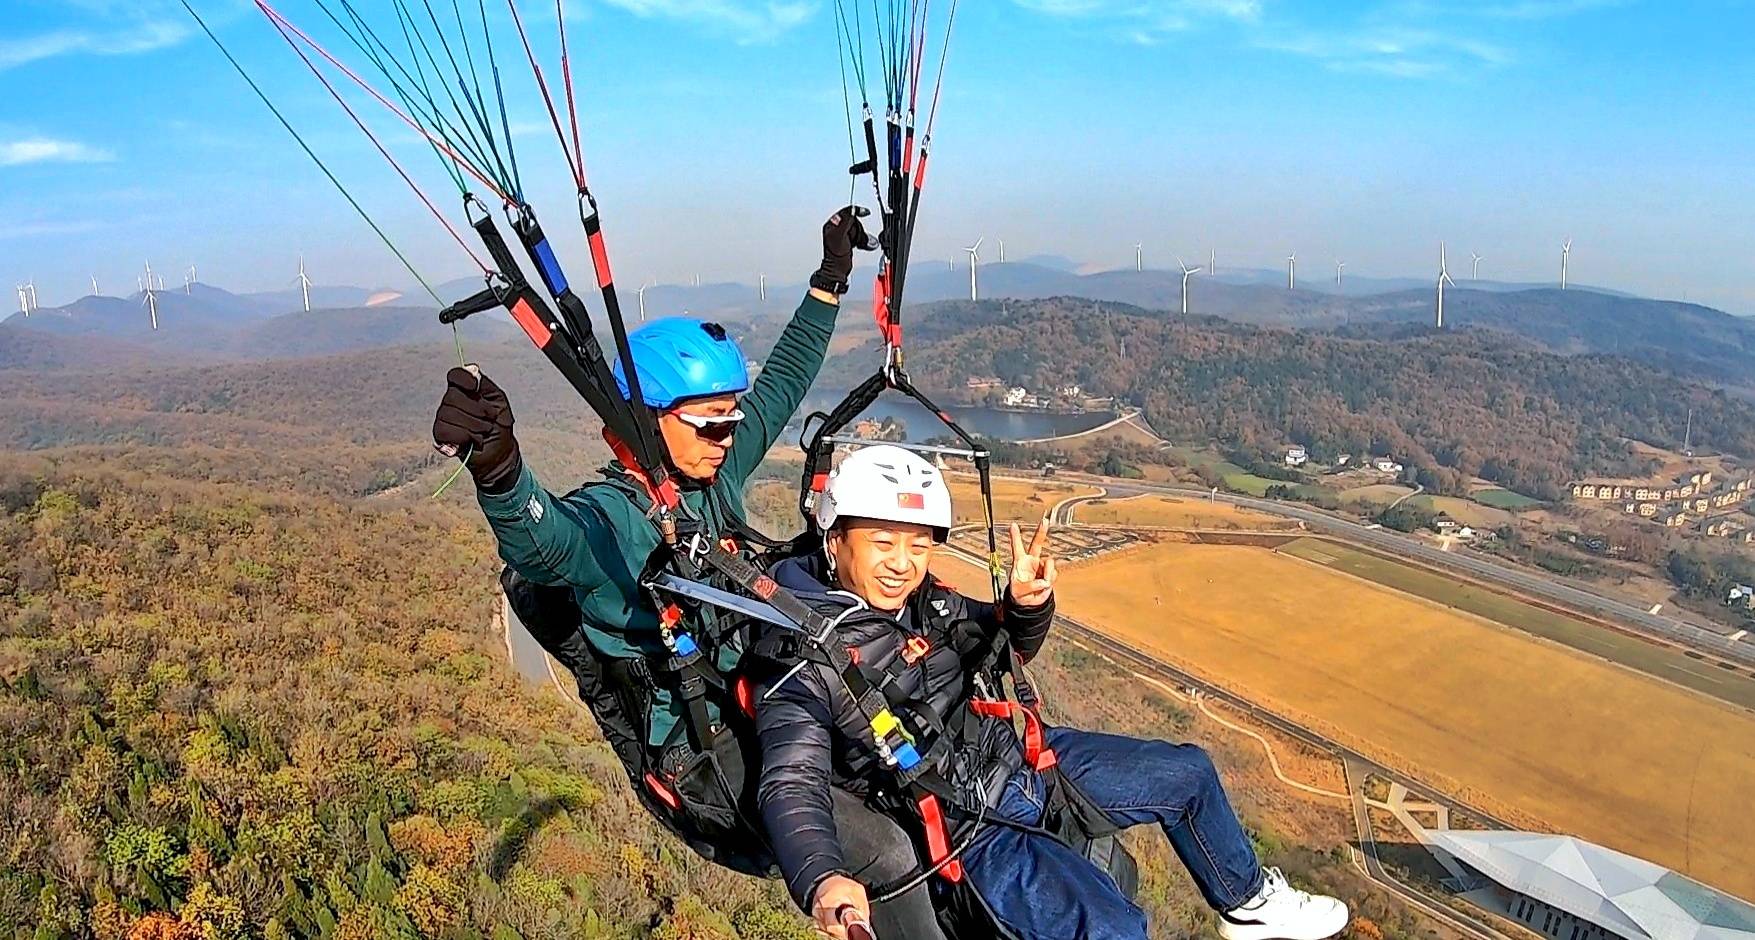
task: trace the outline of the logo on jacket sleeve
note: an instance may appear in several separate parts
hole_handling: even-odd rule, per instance
[[[925,510],[925,503],[924,494],[916,492],[903,492],[897,494],[896,500],[899,508],[913,510]]]
[[[528,515],[533,522],[540,523],[545,513],[544,507],[536,496],[532,495],[527,502],[526,507],[526,511]]]

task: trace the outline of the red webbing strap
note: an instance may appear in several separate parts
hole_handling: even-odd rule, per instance
[[[902,327],[899,320],[893,320],[890,302],[891,297],[892,269],[887,263],[880,271],[874,284],[873,305],[873,317],[887,345],[893,347],[900,347],[902,343]]]
[[[929,793],[920,797],[917,804],[923,824],[930,861],[938,869],[938,873],[951,883],[959,883],[963,876],[963,868],[960,859],[947,860],[951,853],[950,839],[943,812],[937,798]]]
[[[673,811],[680,809],[680,801],[677,795],[667,787],[651,772],[647,772],[644,776],[644,782],[652,793],[656,797]]]
[[[654,487],[642,469],[630,446],[619,437],[605,428],[603,436],[616,459],[628,470],[630,475],[641,483],[654,505],[673,510],[681,504],[681,498],[673,481],[667,477],[661,485]]]
[[[1057,765],[1057,758],[1053,750],[1046,744],[1043,724],[1039,716],[1034,710],[1016,702],[990,699],[972,699],[969,706],[977,715],[1008,720],[1020,715],[1024,721],[1024,741],[1025,759],[1039,773]]]

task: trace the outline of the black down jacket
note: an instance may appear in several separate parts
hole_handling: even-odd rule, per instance
[[[896,616],[873,610],[853,594],[828,588],[824,559],[817,555],[786,559],[769,572],[774,580],[839,623],[833,641],[848,649],[871,684],[884,690],[893,710],[917,735],[949,724],[966,732],[959,746],[945,753],[937,770],[955,790],[960,804],[971,809],[996,798],[1005,781],[1023,765],[1023,749],[1010,724],[998,719],[972,719],[964,713],[974,692],[971,674],[996,631],[1005,630],[1014,651],[1027,662],[1043,645],[1053,616],[1053,602],[1023,610],[1007,604],[1002,618],[993,604],[965,597],[930,578]],[[771,626],[759,636],[747,664],[755,691],[756,722],[763,755],[758,804],[791,896],[805,910],[818,885],[830,875],[847,873],[831,810],[831,785],[864,795],[887,775],[867,720],[832,667],[798,659],[802,639],[797,632]],[[909,638],[926,640],[926,654],[903,656]],[[920,740],[919,749],[925,754],[931,740]]]

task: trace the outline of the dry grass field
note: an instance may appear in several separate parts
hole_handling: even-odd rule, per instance
[[[1088,486],[995,478],[993,484],[995,521],[1029,523],[1033,525],[1043,517],[1054,504],[1071,496],[1096,494],[1097,490]],[[947,476],[951,490],[956,519],[959,523],[980,522],[982,515],[977,481],[973,474],[952,473]]]
[[[1297,528],[1296,523],[1281,517],[1242,508],[1226,503],[1214,503],[1198,499],[1181,499],[1157,496],[1139,496],[1079,505],[1073,513],[1073,521],[1079,524],[1278,531]]]
[[[1410,503],[1433,511],[1442,513],[1464,524],[1480,528],[1495,528],[1513,521],[1513,513],[1457,497],[1422,495],[1413,498]]]
[[[1356,487],[1344,491],[1339,495],[1344,502],[1369,505],[1380,509],[1412,493],[1413,488],[1394,484],[1379,483]]]
[[[1580,653],[1284,555],[1249,547],[1161,544],[1067,570],[1061,579],[1062,610],[1376,757],[1506,816],[1536,818],[1556,828],[1671,866],[1743,896],[1755,895],[1755,817],[1742,805],[1755,774],[1755,715]]]

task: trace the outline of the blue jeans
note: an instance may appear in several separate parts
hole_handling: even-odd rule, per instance
[[[1231,910],[1252,898],[1262,886],[1262,872],[1254,851],[1229,803],[1211,759],[1198,747],[1055,727],[1046,733],[1061,768],[1118,827],[1158,823],[1208,903],[1216,910]],[[1075,937],[1097,940],[1142,940],[1148,935],[1145,914],[1121,893],[1110,878],[1080,855],[1050,837],[992,824],[964,854],[965,868],[974,886],[1003,925],[1026,940],[1058,940]],[[1038,825],[1043,811],[1044,780],[1028,768],[1012,778],[992,814],[1027,825]]]

